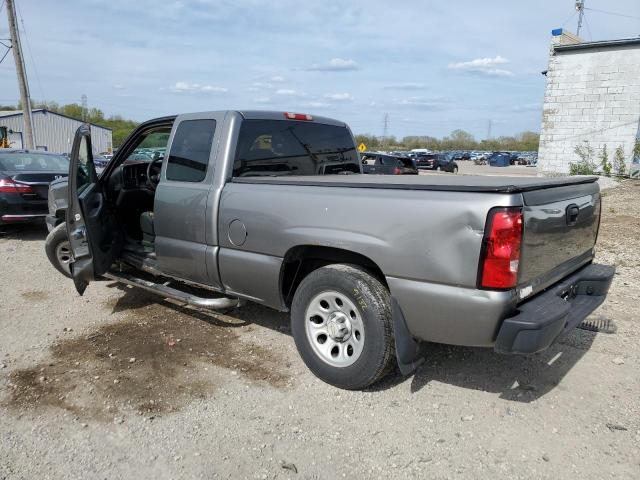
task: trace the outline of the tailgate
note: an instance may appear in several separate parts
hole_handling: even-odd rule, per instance
[[[584,184],[547,188],[523,193],[524,205],[524,231],[519,270],[519,286],[521,298],[536,293],[561,279],[592,260],[598,231],[600,217],[601,199],[597,182]]]

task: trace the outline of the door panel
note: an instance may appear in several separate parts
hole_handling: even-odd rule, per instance
[[[71,271],[77,291],[82,295],[90,282],[107,271],[113,261],[118,245],[118,236],[104,198],[104,194],[96,173],[92,156],[90,129],[87,125],[83,125],[77,131],[74,139],[69,168],[68,209],[66,220],[70,243],[74,259],[71,265]]]
[[[180,115],[174,123],[166,155],[163,164],[161,179],[155,194],[154,207],[155,250],[160,269],[169,274],[191,281],[221,288],[218,272],[207,267],[215,263],[207,258],[208,247],[217,246],[217,238],[208,238],[207,232],[208,216],[218,214],[208,208],[214,177],[217,148],[224,116],[218,113]]]

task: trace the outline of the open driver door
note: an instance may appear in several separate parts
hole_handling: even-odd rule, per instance
[[[93,163],[90,126],[85,124],[76,131],[70,159],[68,183],[68,207],[66,217],[67,230],[73,258],[70,268],[74,283],[79,294],[83,294],[90,281],[97,279],[109,269],[118,252],[120,241],[120,234],[106,201],[104,191],[106,183],[99,180]]]

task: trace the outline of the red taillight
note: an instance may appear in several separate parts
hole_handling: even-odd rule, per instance
[[[297,113],[289,112],[285,112],[284,114],[285,118],[293,120],[312,121],[313,119],[312,115],[306,114]]]
[[[2,177],[0,180],[0,192],[5,193],[33,193],[33,189],[28,185],[20,183],[15,182],[10,178],[6,177]]]
[[[393,174],[396,175],[398,175],[402,174],[402,169],[398,167],[395,167],[394,170]]]
[[[481,259],[481,288],[494,289],[507,289],[515,287],[517,283],[518,270],[523,228],[523,218],[521,209],[501,208],[490,211],[488,219],[488,227],[483,246],[483,255]]]

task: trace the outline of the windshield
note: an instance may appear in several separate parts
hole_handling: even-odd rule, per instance
[[[10,153],[4,154],[0,153],[0,170],[9,171],[38,171],[63,172],[68,172],[69,166],[69,160],[66,156],[58,155],[31,153]]]
[[[129,155],[125,161],[142,161],[149,162],[156,159],[163,158],[165,155],[167,145],[171,130],[170,128],[164,127],[161,129],[152,131],[143,137],[137,146]]]

